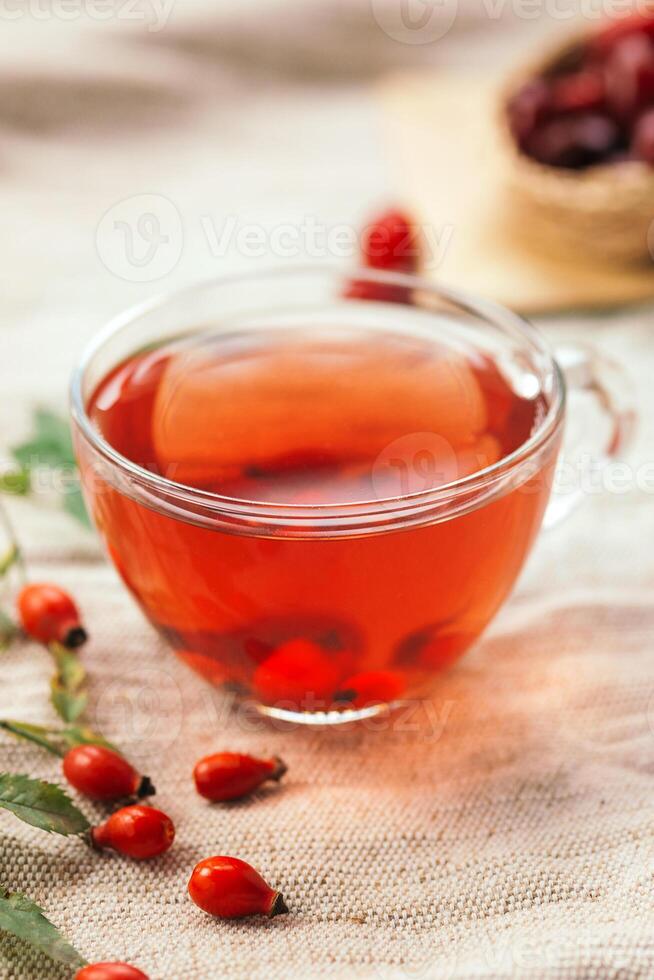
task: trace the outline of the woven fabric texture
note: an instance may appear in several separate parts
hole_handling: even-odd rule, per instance
[[[338,731],[288,730],[236,712],[162,647],[105,561],[93,535],[81,530],[46,499],[8,504],[34,578],[58,581],[78,597],[93,637],[83,655],[91,679],[88,719],[156,781],[158,804],[176,820],[178,837],[171,853],[146,865],[95,853],[79,842],[41,833],[0,812],[1,883],[34,897],[88,960],[128,960],[157,980],[299,980],[334,977],[380,980],[643,980],[654,976],[654,620],[653,416],[651,310],[543,323],[553,344],[570,337],[598,343],[629,370],[643,419],[624,490],[589,494],[566,524],[540,538],[514,594],[482,641],[441,681],[432,698],[389,720]],[[182,5],[177,5],[168,30],[135,39],[124,24],[79,27],[44,22],[24,47],[11,24],[2,29],[3,94],[0,98],[3,312],[0,328],[1,447],[29,433],[31,408],[40,402],[64,410],[67,378],[83,344],[108,316],[155,291],[253,264],[232,239],[225,255],[212,254],[203,229],[237,214],[239,222],[352,221],[394,197],[398,187],[381,162],[379,109],[364,82],[398,56],[377,62],[367,41],[365,67],[334,85],[320,33],[305,25],[298,42],[261,64],[262,37],[248,50],[253,18],[231,33],[184,27]],[[96,229],[106,211],[127,197],[164,194],[182,214],[186,241],[178,265],[158,282],[129,282],[96,251]],[[190,870],[199,858],[223,852],[248,860],[285,894],[291,914],[270,920],[216,923],[193,906],[185,893]],[[223,748],[281,755],[290,767],[285,780],[245,802],[211,807],[195,795],[190,777],[194,761],[209,750]],[[0,715],[41,723],[55,722],[48,700],[49,656],[35,644],[19,643],[0,657]],[[71,975],[6,938],[0,938],[1,980],[64,980]],[[58,760],[4,735],[0,738],[0,767],[59,781]],[[293,11],[339,9],[343,44],[354,32],[341,3],[294,4]],[[485,21],[475,35],[480,57],[492,59]],[[357,4],[357,38],[370,20],[368,4]],[[82,800],[89,818],[102,813]]]

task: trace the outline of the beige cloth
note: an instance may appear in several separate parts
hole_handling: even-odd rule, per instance
[[[303,980],[315,977],[365,977],[374,980],[509,980],[632,980],[654,976],[654,665],[653,660],[654,512],[651,487],[591,497],[567,525],[541,538],[516,592],[485,638],[438,687],[433,699],[379,731],[281,731],[226,712],[224,704],[158,643],[99,552],[96,541],[47,505],[11,502],[34,577],[57,580],[78,595],[94,638],[84,654],[91,678],[90,720],[154,777],[158,802],[178,823],[178,841],[168,856],[145,866],[93,853],[77,842],[44,835],[1,813],[0,864],[3,883],[32,895],[89,959],[127,959],[158,980]],[[29,55],[6,25],[1,38],[7,56],[0,112],[4,162],[1,177],[3,289],[0,446],[28,430],[30,407],[39,401],[63,408],[67,375],[82,343],[108,315],[155,290],[250,264],[235,248],[218,261],[199,233],[201,215],[274,223],[316,214],[324,221],[358,220],[395,191],[380,161],[375,108],[366,90],[313,80],[320,97],[278,73],[265,85],[252,86],[249,62],[238,45],[203,61],[160,41],[119,45],[114,36],[30,49],[35,82],[29,87]],[[105,211],[121,198],[148,192],[167,194],[184,215],[186,239],[179,265],[159,283],[126,283],[102,265],[94,248],[95,229]],[[285,892],[292,914],[275,920],[228,924],[211,921],[186,899],[186,882],[195,860],[221,851],[247,859]],[[653,425],[651,311],[545,324],[552,341],[564,334],[598,342],[629,367],[645,419],[633,457],[633,482],[651,456]],[[200,754],[220,747],[282,754],[291,768],[282,785],[228,808],[206,806],[192,791],[191,767]],[[38,647],[25,644],[0,657],[0,714],[41,722],[54,720],[46,695],[51,664]],[[30,957],[15,942],[0,938],[1,980],[65,980],[66,972]],[[6,109],[23,93],[28,111],[41,106],[42,78],[60,113],[49,131],[9,129]],[[30,746],[0,738],[0,766],[57,779],[58,762]],[[488,55],[486,24],[476,47]],[[57,85],[77,69],[84,81]]]

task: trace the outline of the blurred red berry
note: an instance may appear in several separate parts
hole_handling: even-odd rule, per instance
[[[87,634],[81,624],[79,610],[70,595],[56,585],[48,584],[32,584],[22,588],[17,600],[18,611],[23,628],[29,636],[45,644],[56,642],[70,648],[77,648],[87,640]]]
[[[605,81],[602,73],[596,69],[586,69],[553,80],[551,92],[551,108],[553,113],[562,113],[599,110],[603,107],[605,98]]]
[[[640,110],[654,101],[654,40],[640,34],[635,34],[620,41],[612,51],[607,61],[605,71],[607,104],[616,117],[628,124]]]
[[[194,903],[204,911],[212,915],[228,919],[259,915],[271,917],[288,912],[281,894],[270,887],[256,870],[242,860],[225,856],[216,856],[202,861],[194,868],[188,887],[189,894]]]
[[[654,38],[654,11],[649,12],[635,12],[611,22],[604,26],[591,38],[589,49],[590,54],[600,58],[606,57],[620,41],[627,37],[640,34]]]
[[[551,105],[551,93],[549,85],[542,79],[536,79],[524,85],[509,101],[507,108],[509,123],[514,136],[520,145],[531,136],[538,125],[544,121],[549,113]]]
[[[618,145],[620,136],[619,130],[615,122],[606,116],[595,114],[566,117],[555,119],[536,130],[527,142],[525,149],[532,158],[545,165],[576,169],[600,162],[611,154]]]
[[[367,267],[381,270],[405,272],[415,272],[419,265],[419,248],[416,231],[410,219],[400,210],[390,210],[377,218],[364,230],[362,238],[362,255],[364,263]]]
[[[649,164],[654,165],[654,107],[644,113],[637,121],[634,130],[631,149],[634,157]]]

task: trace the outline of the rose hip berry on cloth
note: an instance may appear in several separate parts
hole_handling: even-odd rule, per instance
[[[142,805],[134,805],[120,809],[109,817],[107,821],[91,830],[91,842],[100,849],[109,848],[136,860],[143,860],[155,857],[164,853],[171,847],[175,834],[174,824],[168,816],[160,810]]]
[[[283,761],[277,757],[266,759],[259,759],[243,754],[224,752],[207,756],[198,761],[193,772],[197,792],[206,799],[214,802],[238,799],[248,795],[268,780],[279,781],[288,769]]]
[[[98,800],[114,800],[132,796],[143,798],[154,794],[155,790],[147,776],[141,776],[127,760],[117,753],[103,746],[95,745],[80,745],[69,750],[63,759],[63,771],[68,782],[81,793]]]
[[[84,967],[76,973],[75,980],[149,980],[148,976],[140,970],[136,968],[123,963],[100,963],[96,964],[91,964]]]
[[[70,595],[56,585],[42,583],[26,585],[20,592],[17,601],[17,605],[21,623],[26,633],[31,637],[45,644],[57,642],[71,649],[84,645],[88,637],[86,631],[81,624],[81,618],[77,607]]]
[[[271,917],[289,912],[281,894],[270,887],[256,870],[244,861],[229,856],[216,856],[201,861],[193,870],[188,887],[189,894],[194,903],[210,915],[228,919],[260,915]]]

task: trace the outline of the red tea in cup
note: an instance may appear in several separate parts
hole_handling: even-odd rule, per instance
[[[80,462],[87,476],[87,499],[117,569],[153,624],[189,665],[215,685],[225,685],[281,717],[360,713],[419,694],[473,642],[509,593],[542,520],[560,436],[559,432],[516,481],[507,478],[507,469],[549,412],[547,396],[526,363],[503,362],[501,351],[475,344],[453,330],[413,330],[335,325],[210,330],[150,347],[123,360],[94,386],[85,408],[96,433],[130,464],[134,479],[117,482],[93,466],[88,443],[78,439]],[[162,492],[150,496],[143,473],[158,477]]]

